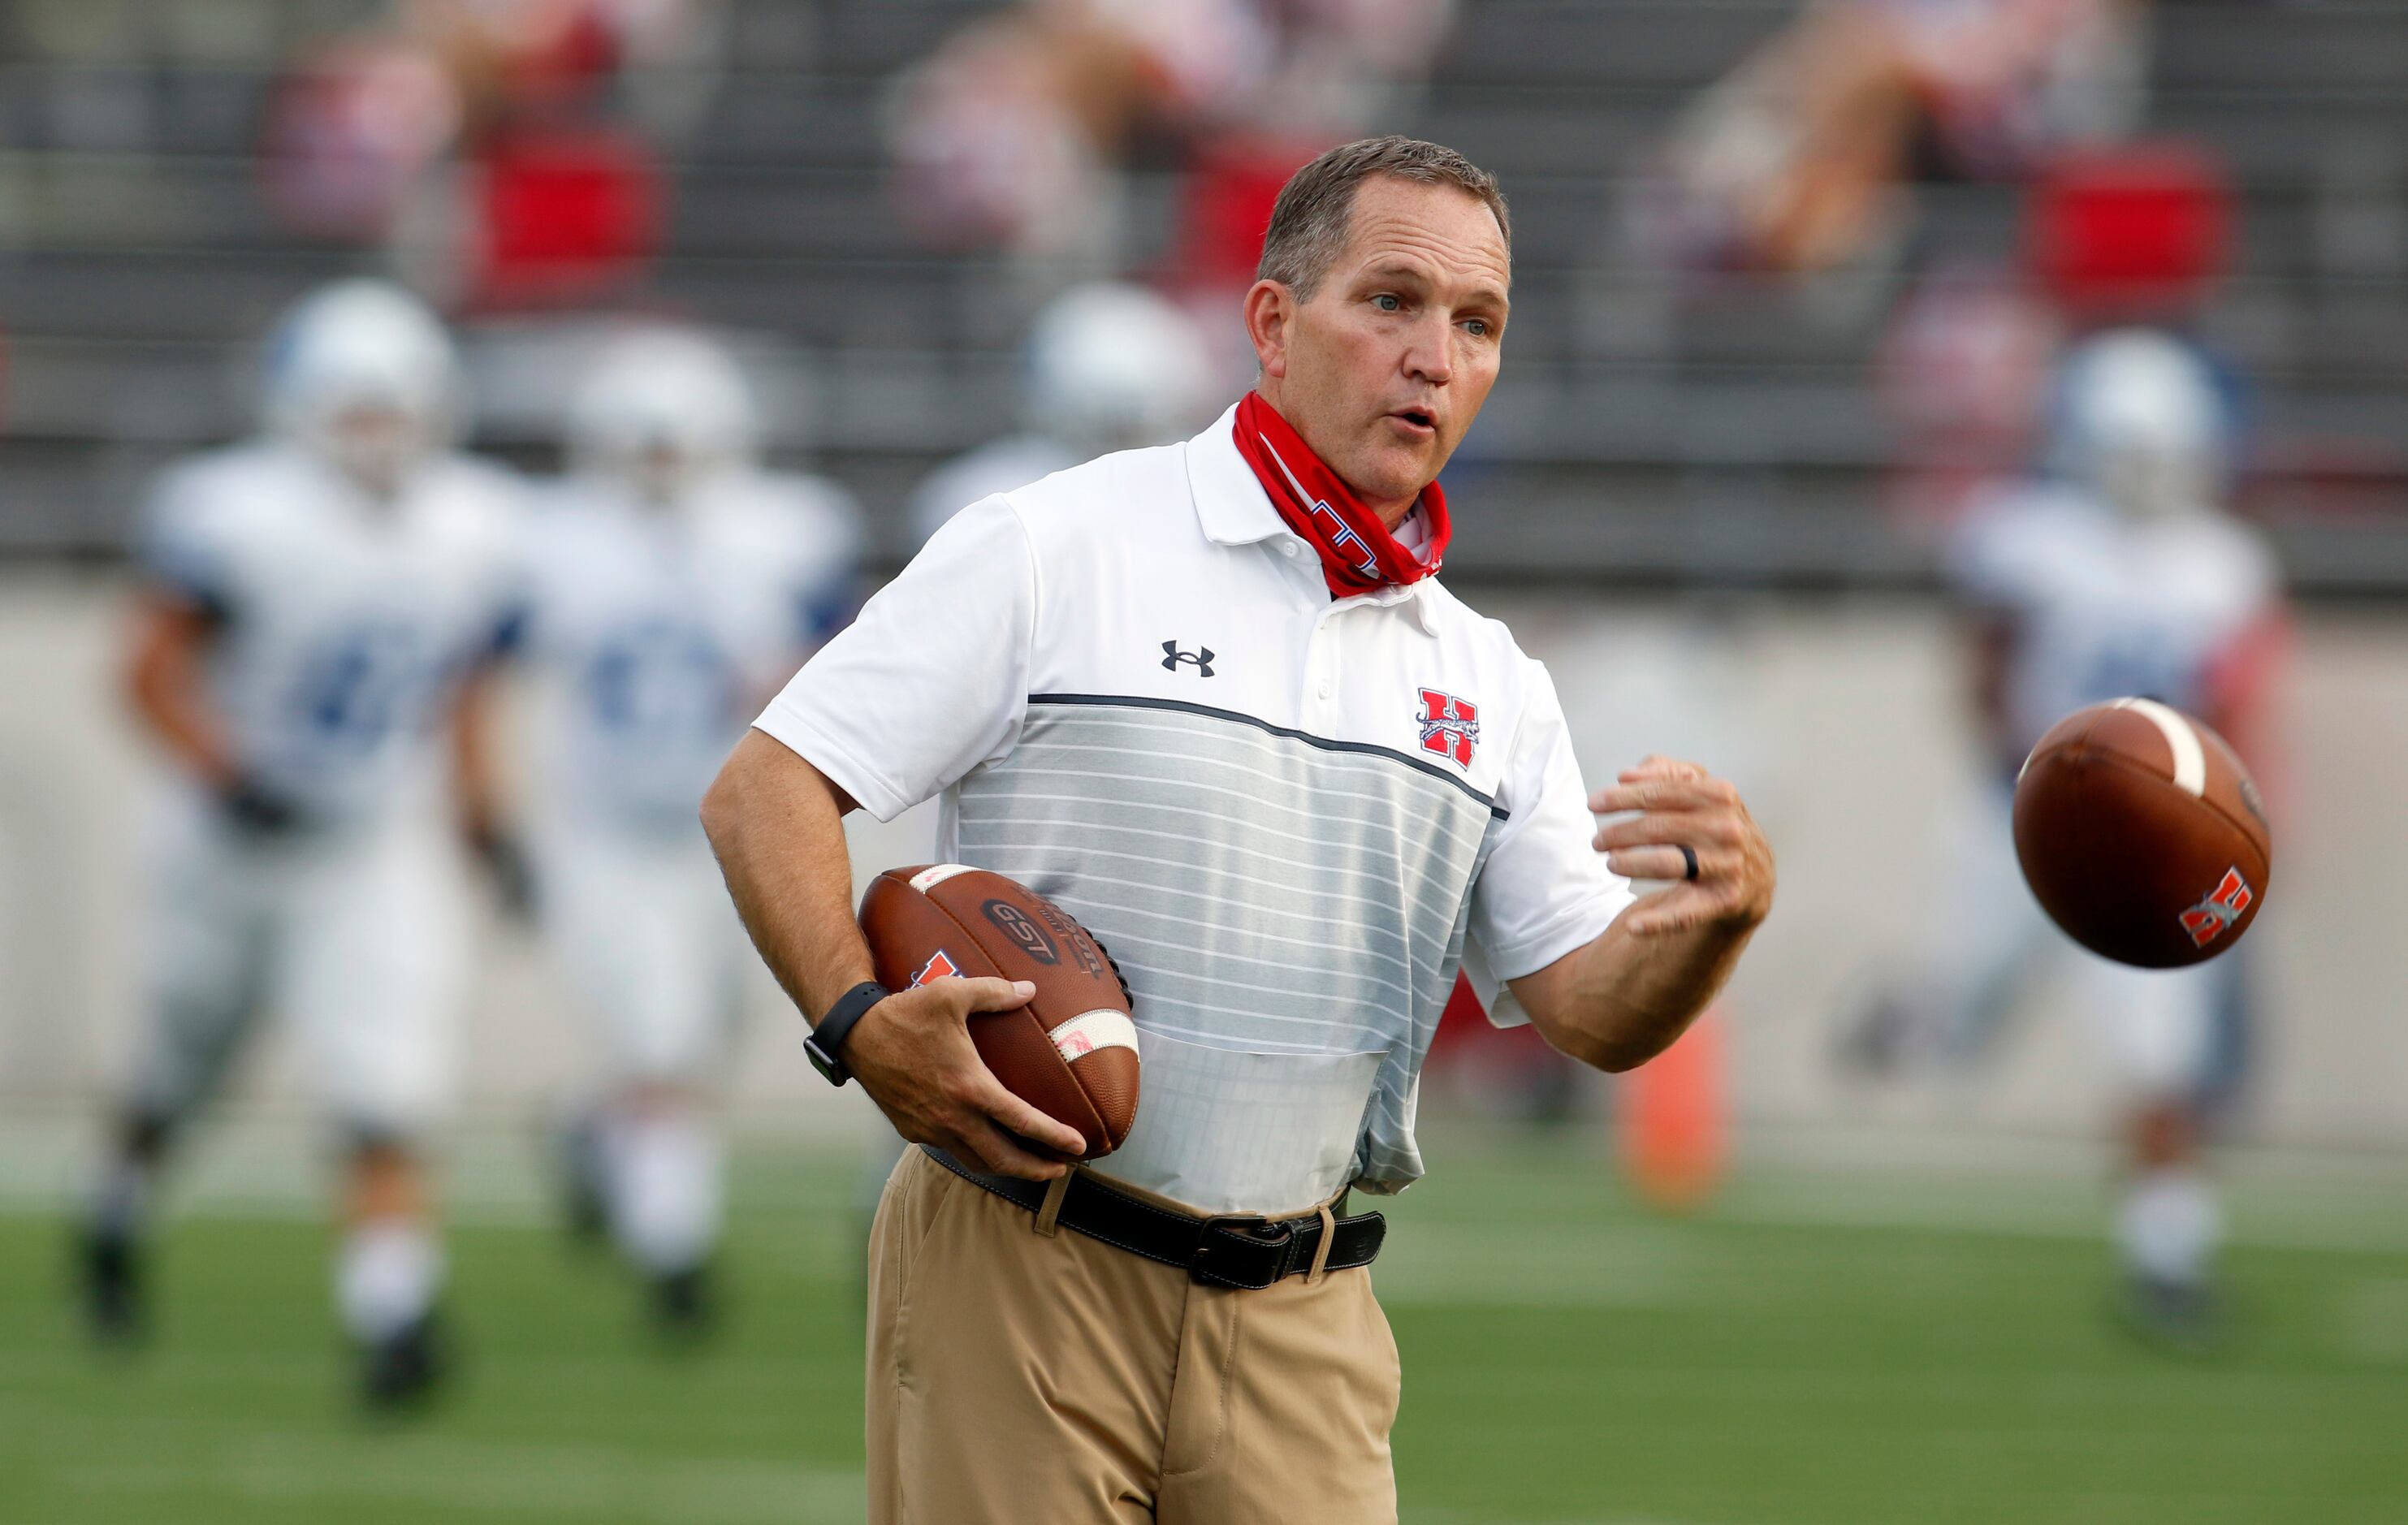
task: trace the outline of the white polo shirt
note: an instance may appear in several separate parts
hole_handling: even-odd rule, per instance
[[[1010,876],[1058,902],[1111,948],[1131,988],[1142,1057],[1140,1112],[1130,1140],[1096,1168],[1206,1210],[1279,1212],[1311,1205],[1346,1183],[1393,1192],[1424,1174],[1412,1132],[1419,1071],[1459,966],[1470,956],[1484,996],[1596,938],[1633,897],[1590,846],[1593,820],[1551,679],[1500,624],[1473,613],[1434,580],[1332,602],[1314,550],[1287,529],[1235,446],[1227,415],[1186,444],[1110,455],[964,510],[796,676],[756,722],[884,820],[941,791],[939,855]]]

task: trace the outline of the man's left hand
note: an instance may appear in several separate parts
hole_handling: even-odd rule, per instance
[[[1652,756],[1619,775],[1617,785],[1594,792],[1588,805],[1598,815],[1627,815],[1600,828],[1593,842],[1614,872],[1630,878],[1670,881],[1671,888],[1645,898],[1627,913],[1627,931],[1641,937],[1716,923],[1742,933],[1762,922],[1771,905],[1775,877],[1772,852],[1734,786],[1694,762]]]

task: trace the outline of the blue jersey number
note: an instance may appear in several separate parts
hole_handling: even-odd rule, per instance
[[[696,624],[663,620],[630,625],[599,642],[586,671],[586,691],[591,712],[598,728],[624,741],[667,741],[714,735],[727,725],[737,705],[736,680],[720,646],[708,630]]]
[[[304,665],[295,691],[296,707],[306,731],[320,748],[356,754],[372,751],[411,718],[430,684],[430,661],[422,634],[404,624],[355,626],[323,647]]]
[[[2148,697],[2177,707],[2189,707],[2195,701],[2195,663],[2167,636],[2132,632],[2094,648],[2085,668],[2084,703],[2093,703],[2128,696]]]

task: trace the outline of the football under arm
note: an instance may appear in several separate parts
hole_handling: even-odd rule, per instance
[[[204,668],[207,648],[216,635],[219,620],[207,606],[153,586],[138,594],[123,675],[127,694],[137,719],[182,766],[213,790],[229,791],[240,782],[240,762],[208,695]]]
[[[853,914],[851,868],[841,817],[857,806],[849,794],[801,756],[757,728],[740,739],[703,800],[700,817],[738,911],[757,950],[788,995],[809,1019],[824,1012],[848,990],[873,977],[872,958]]]

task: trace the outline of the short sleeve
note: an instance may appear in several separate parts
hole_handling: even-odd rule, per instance
[[[943,527],[896,579],[867,601],[858,617],[815,654],[753,723],[806,759],[882,822],[936,794],[981,764],[1010,750],[1025,713],[1037,601],[1037,575],[1032,549],[1016,512],[998,496],[975,505]]]
[[[211,511],[211,499],[188,469],[169,471],[153,488],[141,514],[138,553],[142,570],[154,583],[175,596],[222,618],[230,612],[235,600],[234,559],[226,543],[221,517]]]
[[[2038,498],[2031,489],[2022,489],[1992,496],[1974,506],[1946,542],[1942,559],[1942,577],[1965,602],[1978,608],[2007,611],[2022,609],[2034,602],[2036,588],[2045,582],[2048,563],[2061,539],[2061,518],[2054,505]]]
[[[1596,825],[1554,685],[1542,666],[1531,662],[1531,684],[1498,802],[1509,813],[1473,890],[1465,969],[1493,1019],[1505,1026],[1524,1019],[1503,991],[1504,982],[1536,972],[1597,938],[1635,898],[1627,880],[1611,871],[1592,845]]]

